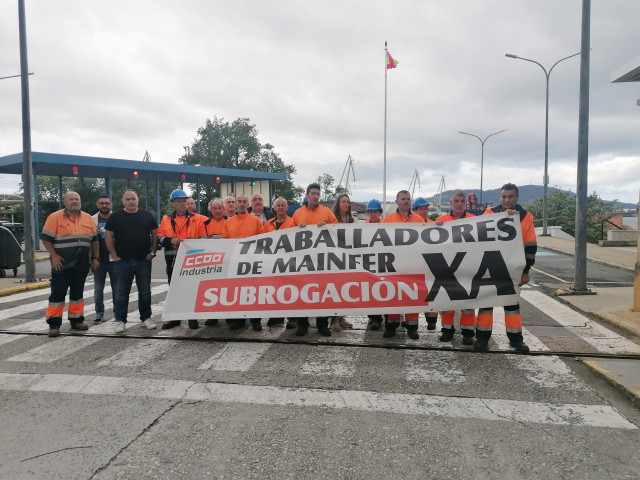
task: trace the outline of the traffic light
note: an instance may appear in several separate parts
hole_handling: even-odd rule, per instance
[[[133,171],[133,179],[136,180],[138,179],[138,171]]]
[[[218,184],[221,180],[221,179],[218,175],[215,180]]]
[[[77,177],[79,173],[78,168],[77,166],[73,166],[72,168],[72,172],[73,176]]]
[[[255,181],[251,181],[250,184],[251,186],[255,186],[256,184],[256,182]]]
[[[184,182],[186,178],[186,175],[185,174],[181,174],[181,180],[179,181]]]

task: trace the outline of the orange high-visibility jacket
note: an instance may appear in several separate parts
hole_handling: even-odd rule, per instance
[[[204,223],[206,230],[207,236],[212,237],[210,236],[216,235],[219,237],[221,236],[224,224],[227,221],[224,217],[219,220],[215,220],[214,218],[208,218]]]
[[[442,221],[444,222],[458,220],[461,218],[468,218],[476,216],[472,214],[466,211],[465,211],[463,217],[456,217],[452,215],[452,212],[449,212],[438,217],[435,221],[435,222]]]
[[[65,263],[69,263],[72,259],[76,258],[87,264],[87,272],[89,267],[91,244],[98,241],[96,224],[91,216],[82,210],[78,216],[73,216],[69,215],[65,208],[49,215],[44,224],[43,229],[40,235],[41,239],[51,242],[57,253],[63,257]]]
[[[409,211],[407,216],[404,217],[397,211],[387,215],[382,221],[382,223],[425,223],[424,219],[419,215],[413,212]]]
[[[178,238],[182,239],[206,237],[206,230],[201,218],[204,216],[193,214],[188,211],[184,217],[177,216],[175,211],[170,215],[165,215],[160,224],[158,231],[158,237],[160,245],[165,249],[165,256],[171,255],[175,255],[177,250],[171,243],[171,238]]]
[[[278,230],[289,228],[296,226],[295,223],[291,217],[287,216],[286,219],[279,229],[277,228],[276,221],[275,217],[267,221],[262,227],[261,233],[265,233],[272,232]]]
[[[223,225],[222,238],[244,238],[260,234],[262,227],[262,221],[257,217],[248,212],[243,214],[237,214],[232,217],[227,219]]]
[[[517,204],[515,210],[517,210],[520,217],[521,226],[526,262],[526,266],[523,273],[528,273],[530,269],[535,263],[535,257],[537,250],[537,241],[533,223],[533,215],[528,211],[524,209],[521,205]],[[503,212],[502,206],[500,204],[499,206],[487,208],[484,213],[485,214],[498,213]]]
[[[316,224],[324,222],[325,223],[336,224],[338,221],[331,209],[320,204],[314,211],[307,206],[303,206],[294,212],[293,219],[295,225],[305,224],[310,225]]]

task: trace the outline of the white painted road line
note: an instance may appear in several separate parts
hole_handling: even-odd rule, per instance
[[[521,296],[527,301],[573,333],[581,338],[599,351],[606,353],[640,353],[640,346],[630,341],[618,334],[600,325],[581,314],[540,292],[533,290],[521,291]]]
[[[136,342],[136,344],[110,357],[105,359],[97,364],[100,366],[135,367],[144,366],[154,359],[160,356],[181,342],[169,340],[163,341],[153,340],[149,340],[143,340]]]
[[[464,383],[466,379],[463,371],[459,369],[457,359],[460,356],[453,352],[439,352],[435,353],[416,351],[405,351],[405,378],[410,381],[435,382],[449,384],[457,384]]]
[[[31,300],[37,297],[45,296],[46,299],[50,294],[50,290],[40,289],[35,290],[28,290],[24,292],[20,293],[12,294],[0,297],[0,305],[6,303],[13,303],[18,302],[24,300]]]
[[[552,389],[558,388],[564,391],[571,390],[583,392],[592,390],[584,381],[577,377],[569,367],[557,356],[535,356],[507,355],[506,357],[512,365],[524,372],[527,379],[540,387]]]
[[[359,350],[351,347],[332,347],[330,348],[322,347],[312,349],[301,369],[300,373],[304,375],[323,376],[352,377],[355,373],[357,358],[358,360]]]
[[[0,334],[0,345],[1,345],[20,339],[24,338],[28,335],[24,335],[4,334]]]
[[[633,430],[639,428],[624,418],[616,409],[608,405],[556,404],[484,398],[465,398],[411,394],[382,393],[363,391],[338,391],[319,389],[247,385],[119,377],[62,375],[56,374],[45,375],[0,373],[0,390],[9,391],[68,393],[91,395],[116,395],[182,401],[204,401],[222,403],[281,406],[287,407],[348,409],[368,412],[453,418],[457,420],[468,419],[571,426],[576,428],[591,427]]]
[[[39,332],[49,330],[44,316],[40,319],[34,320],[7,328],[6,330],[11,331]],[[8,318],[14,315],[23,314],[29,312],[34,312],[40,309],[45,309],[48,305],[48,300],[32,304],[23,305],[7,310],[10,311],[17,309],[26,310],[19,313],[12,313]],[[114,326],[112,322],[107,322],[90,327],[90,333],[113,333]],[[152,287],[151,292],[152,297],[168,290],[168,285],[165,284]],[[85,313],[89,314],[95,308],[93,303],[89,304],[85,304]],[[108,300],[104,302],[105,310],[113,309],[113,300]],[[0,320],[4,319],[6,310],[0,313]],[[152,314],[155,308],[159,308],[159,304],[152,304]],[[131,327],[131,323],[127,322],[126,328]],[[66,323],[66,317],[63,320],[63,327]],[[159,303],[164,307],[164,301]]]
[[[263,330],[258,332],[253,330],[249,321],[247,319],[247,328],[238,335],[239,338],[269,340],[273,340],[277,339],[286,332],[284,324],[279,324],[270,328],[266,325],[267,319],[262,319]],[[224,320],[219,320],[219,325],[228,330]]]
[[[49,342],[18,355],[11,357],[7,361],[19,362],[42,363],[52,363],[64,357],[102,340],[101,338],[75,336],[71,337],[62,337]]]
[[[33,313],[39,310],[45,310],[48,306],[48,294],[46,298],[37,302],[29,303],[24,303],[15,307],[4,309],[0,314],[0,321],[15,317],[27,313]],[[93,299],[93,288],[89,289],[85,289],[83,292],[83,299]],[[85,304],[85,311],[89,312],[93,311],[86,307],[93,307],[94,303],[89,305]],[[104,291],[105,295],[111,292],[110,287],[105,287]],[[112,305],[112,301],[108,301],[110,309]],[[107,302],[105,302],[105,309],[106,307]]]
[[[231,371],[246,372],[255,364],[270,347],[273,344],[267,343],[228,343],[219,352],[197,368],[201,370],[206,370],[210,369],[224,371]]]

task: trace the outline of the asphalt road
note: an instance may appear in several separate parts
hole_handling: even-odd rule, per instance
[[[542,249],[539,250],[536,256],[536,261],[531,273],[531,281],[538,284],[542,284],[554,286],[573,284],[575,272],[573,256],[563,254]],[[616,287],[633,286],[634,275],[632,271],[628,270],[623,270],[613,267],[593,262],[587,262],[587,281],[589,286],[606,287]]]
[[[593,374],[575,357],[550,354],[559,351],[595,354],[640,352],[638,345],[563,306],[536,287],[523,290],[523,313],[527,339],[534,355],[511,355],[497,311],[491,354],[478,354],[462,346],[458,334],[451,344],[443,344],[422,323],[419,341],[410,341],[402,331],[392,341],[366,329],[366,318],[352,318],[355,328],[324,339],[311,330],[305,345],[281,327],[261,332],[229,332],[225,326],[189,330],[185,325],[171,331],[146,331],[136,318],[134,300],[126,335],[114,336],[112,322],[90,328],[89,335],[65,335],[49,340],[43,318],[47,295],[45,290],[0,297],[0,479],[57,479],[344,478],[567,479],[638,478],[640,474],[640,413],[622,395]],[[166,290],[163,258],[153,261],[154,319],[160,316]],[[539,256],[538,269],[553,275],[561,259]],[[605,268],[596,277],[621,281]],[[91,279],[86,290],[87,312],[91,311]],[[533,273],[534,282],[544,283],[547,274]],[[109,313],[111,295],[106,295]]]

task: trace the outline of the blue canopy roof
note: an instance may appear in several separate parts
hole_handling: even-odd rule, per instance
[[[256,180],[286,180],[285,173],[233,169],[129,160],[109,158],[36,152],[32,152],[32,160],[34,175],[57,176],[69,177],[76,176],[94,178],[131,179],[134,171],[138,172],[137,179],[142,180],[194,183],[198,182],[209,183],[214,183],[219,176],[221,183]],[[11,154],[0,158],[0,173],[17,174],[22,174],[22,153]],[[74,176],[73,167],[78,167],[78,173]]]

